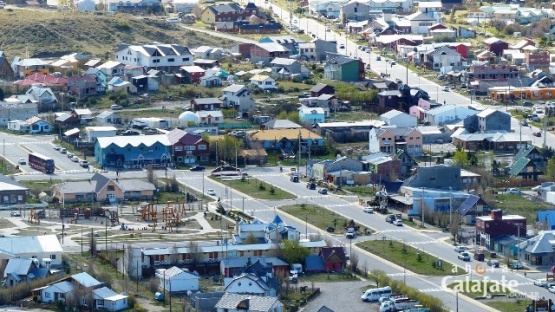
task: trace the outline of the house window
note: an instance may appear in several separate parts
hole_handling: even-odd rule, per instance
[[[169,57],[168,62],[174,62],[175,59],[174,58],[170,58]]]
[[[160,63],[160,60],[159,59],[155,59],[154,58],[153,63]]]
[[[53,255],[50,255],[50,259],[55,260],[56,259],[56,255],[55,254],[51,254]]]
[[[115,189],[113,185],[108,185],[107,188],[108,191],[115,191]]]
[[[182,151],[183,150],[183,146],[179,145],[178,145],[174,147],[174,150],[177,151]]]
[[[23,200],[23,196],[22,195],[18,195],[17,199],[18,197],[18,201],[22,201]]]
[[[187,57],[185,58],[183,58],[182,61],[184,62],[188,62],[189,60],[189,58]]]
[[[262,250],[254,250],[253,253],[254,256],[262,256]]]
[[[45,298],[50,298],[50,293],[49,292],[45,292],[44,295]]]
[[[203,144],[204,145],[198,145],[198,150],[207,150],[207,146]]]
[[[104,300],[97,299],[96,301],[98,306],[103,306],[104,304]]]

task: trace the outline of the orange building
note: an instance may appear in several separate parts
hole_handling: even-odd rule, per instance
[[[529,100],[540,100],[551,99],[555,97],[555,87],[548,88],[528,87],[494,87],[489,89],[489,95],[492,100],[504,102],[510,100],[526,99]]]

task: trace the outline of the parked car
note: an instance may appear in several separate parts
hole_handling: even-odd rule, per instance
[[[396,220],[396,216],[394,215],[388,215],[385,220],[387,221],[385,222],[393,223],[394,220]]]
[[[115,105],[111,105],[111,110],[121,110],[124,108],[120,105],[114,104]]]
[[[340,44],[339,47],[339,49],[345,49],[345,45],[344,44]]]
[[[67,153],[67,149],[65,148],[60,148],[59,152],[60,150],[60,153],[65,154]]]
[[[454,251],[458,253],[466,251],[466,247],[462,246],[455,246],[454,249]]]
[[[366,207],[362,210],[366,213],[374,213],[374,208],[370,207]]]
[[[458,254],[458,259],[465,261],[469,261],[471,260],[470,256],[468,252],[462,252]]]
[[[495,268],[499,268],[500,264],[498,260],[488,260],[487,263],[487,265]]]
[[[333,233],[335,230],[335,228],[330,226],[331,227],[327,227],[326,230],[328,233]]]
[[[84,168],[88,168],[89,166],[89,165],[88,161],[84,160],[83,159],[80,163],[80,166]]]
[[[554,286],[550,286],[548,289],[549,292],[554,293],[555,293],[555,284]]]
[[[506,193],[516,195],[520,195],[521,193],[522,192],[518,189],[514,188],[507,188],[505,191]]]
[[[533,103],[528,101],[526,101],[521,104],[525,107],[529,107],[533,106]]]
[[[538,132],[534,132],[533,135],[536,137],[541,137],[542,135],[541,131],[536,131]]]
[[[528,126],[528,121],[524,119],[520,121],[520,125],[523,126]]]
[[[524,267],[521,261],[514,261],[511,265],[510,267],[514,269],[523,269]]]
[[[18,163],[18,164],[23,165],[27,164],[26,163],[26,162],[25,158],[21,158],[23,157],[19,158]]]
[[[327,195],[328,193],[327,189],[323,188],[322,188],[318,190],[318,193],[323,195]]]
[[[58,145],[55,145],[54,144],[53,149],[58,151],[62,148]]]
[[[74,154],[72,153],[67,153],[67,157],[71,159],[73,156],[74,158]]]
[[[191,166],[190,171],[204,171],[205,169],[205,167],[203,166],[197,165],[192,167]]]
[[[77,163],[78,162],[81,160],[76,156],[74,156],[72,157],[71,158],[72,161]]]
[[[306,186],[307,188],[311,190],[315,190],[316,188],[316,184],[313,182],[308,182]]]
[[[468,87],[467,83],[462,83],[461,86],[461,88],[467,88]]]
[[[391,61],[391,66],[396,65],[396,62],[395,61]]]
[[[391,223],[394,225],[399,226],[403,226],[403,223],[401,219],[396,219]]]
[[[20,212],[16,211],[12,211],[10,214],[11,217],[19,217],[21,216]]]
[[[444,91],[447,92],[451,91],[450,90],[449,86],[445,86],[441,89]]]
[[[215,196],[216,196],[216,192],[212,189],[208,189],[206,193],[208,194],[206,195]]]
[[[533,281],[534,285],[541,287],[547,287],[547,281],[543,279],[537,279]]]
[[[381,56],[377,56],[376,59],[376,61],[381,61]]]

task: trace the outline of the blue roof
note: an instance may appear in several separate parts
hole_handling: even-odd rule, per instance
[[[479,197],[475,195],[470,195],[461,205],[458,209],[457,207],[456,213],[462,216],[466,216],[475,206],[479,199]]]
[[[102,284],[101,282],[97,280],[86,272],[82,272],[71,276],[71,278],[77,282],[78,283],[85,287],[94,287]]]
[[[320,272],[325,271],[324,261],[322,257],[320,256],[313,255],[311,256],[307,256],[305,260],[306,262],[306,271],[311,272]]]
[[[282,219],[279,217],[280,216],[276,214],[276,215],[272,222],[271,223],[276,225],[280,225],[284,223]]]
[[[555,230],[555,211],[553,210],[548,210],[546,211],[538,211],[537,214],[537,221],[542,223],[546,222],[549,229],[554,230]]]

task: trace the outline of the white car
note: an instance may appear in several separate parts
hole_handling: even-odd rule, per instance
[[[534,285],[536,286],[543,287],[547,287],[547,281],[543,279],[537,279],[534,281]]]
[[[18,163],[18,164],[23,165],[27,164],[26,163],[26,162],[25,158],[21,158],[23,157],[19,158]]]
[[[370,207],[366,207],[362,210],[366,213],[374,213],[374,208]]]
[[[402,219],[396,219],[391,223],[394,225],[399,226],[403,226],[403,224]]]
[[[466,251],[466,248],[463,246],[455,246],[454,251],[458,253]]]
[[[451,89],[447,86],[444,86],[442,90],[446,92],[449,92],[450,90]]]
[[[462,252],[458,254],[458,259],[465,261],[470,261],[471,257],[470,257],[469,253],[465,252]]]
[[[554,286],[550,286],[548,289],[549,292],[554,293],[555,293],[555,284]]]
[[[216,192],[212,189],[208,189],[206,193],[208,194],[206,195],[215,196],[216,196]]]

